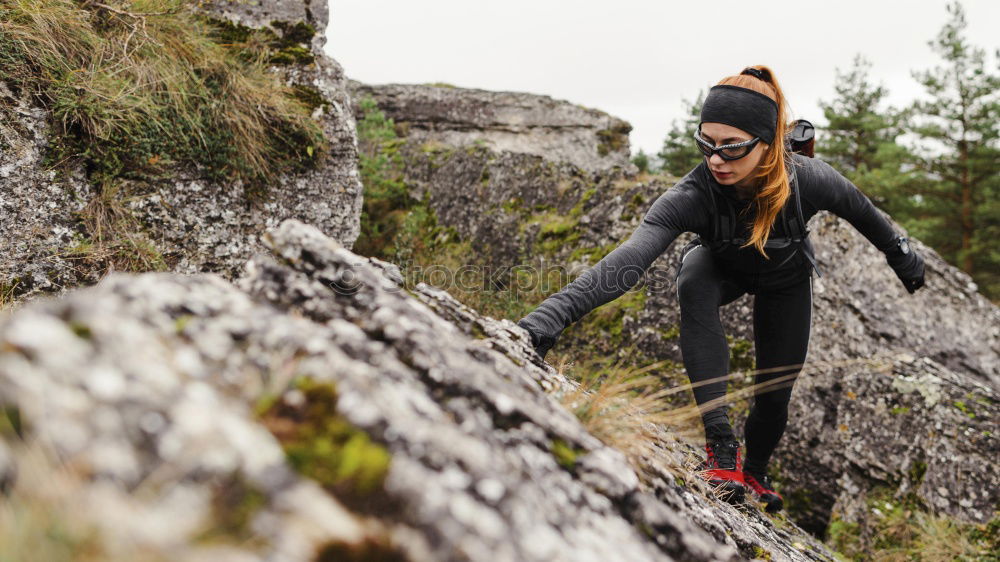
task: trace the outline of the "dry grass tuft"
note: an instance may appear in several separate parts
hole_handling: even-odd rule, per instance
[[[699,407],[692,402],[682,406],[676,406],[676,398],[694,388],[722,380],[743,380],[748,373],[738,371],[715,379],[666,387],[664,381],[677,380],[679,367],[668,362],[659,362],[643,367],[615,366],[595,376],[575,373],[581,368],[564,362],[556,366],[558,371],[569,378],[583,380],[577,388],[561,397],[562,404],[575,414],[587,430],[607,445],[622,451],[640,476],[657,473],[650,466],[654,464],[666,467],[703,492],[721,499],[718,490],[713,490],[700,478],[703,458],[701,448],[704,441],[701,413],[723,405],[748,400],[757,392],[786,387],[794,383],[792,375],[779,376],[770,381],[730,391],[724,396]],[[814,376],[853,364],[864,364],[880,370],[888,367],[890,356],[876,358],[827,362],[812,362],[797,376]],[[790,366],[753,370],[755,374],[786,371]]]
[[[79,239],[61,254],[63,258],[76,263],[88,270],[98,270],[106,274],[112,271],[163,271],[168,269],[165,259],[147,235],[139,222],[127,207],[128,197],[122,193],[121,184],[110,183],[102,187],[77,215],[89,237]]]
[[[565,394],[560,398],[563,405],[573,412],[587,430],[606,444],[622,451],[633,465],[638,469],[643,458],[654,454],[659,431],[658,426],[670,417],[675,408],[663,398],[672,393],[674,389],[657,389],[661,382],[659,377],[652,373],[664,367],[667,362],[658,362],[642,368],[626,366],[611,367],[605,375],[597,377],[581,377],[583,382],[573,391]],[[570,379],[576,378],[567,372],[567,364],[559,365],[559,372]]]

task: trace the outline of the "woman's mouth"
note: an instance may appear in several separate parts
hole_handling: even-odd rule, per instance
[[[712,169],[712,173],[719,179],[726,179],[729,177],[731,177],[732,173],[730,172],[720,172],[713,170]]]

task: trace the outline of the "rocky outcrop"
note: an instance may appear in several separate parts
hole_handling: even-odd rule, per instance
[[[634,172],[636,168],[630,162],[629,134],[631,125],[604,112],[546,96],[515,92],[499,92],[442,85],[397,84],[369,85],[350,80],[349,85],[355,113],[360,113],[360,101],[370,96],[408,139],[419,144],[438,144],[453,147],[481,146],[498,153],[506,152],[539,156],[550,162],[568,163],[590,172],[611,170],[616,167]]]
[[[265,239],[274,256],[254,258],[238,288],[215,275],[121,274],[57,300],[31,303],[0,321],[0,413],[0,466],[14,507],[44,495],[47,504],[72,505],[73,528],[86,527],[91,547],[132,554],[132,559],[211,560],[405,559],[420,560],[732,560],[740,558],[825,561],[833,555],[793,525],[719,502],[685,469],[693,454],[660,430],[652,430],[659,453],[637,473],[621,453],[591,436],[557,399],[576,387],[531,352],[524,331],[509,322],[483,317],[430,286],[402,289],[395,266],[356,256],[312,227],[288,220]],[[37,474],[56,474],[72,483],[47,490]],[[361,476],[376,487],[360,487]]]
[[[510,269],[549,255],[538,247],[540,242],[569,250],[584,247],[564,238],[576,236],[575,222],[585,210],[610,198],[617,185],[638,171],[629,161],[628,124],[606,114],[542,96],[430,85],[370,85],[349,81],[356,119],[364,118],[363,100],[372,99],[383,114],[394,121],[396,134],[404,141],[397,150],[404,167],[400,171],[413,200],[426,202],[440,225],[454,229],[461,239],[470,243],[476,265],[484,267],[485,284],[501,288],[509,282]],[[608,145],[605,141],[613,131],[619,131],[621,138]],[[607,245],[611,235],[602,231],[600,247]],[[589,261],[577,257],[578,266],[589,265]],[[554,231],[548,223],[562,225]]]
[[[232,278],[238,275],[247,258],[258,248],[260,234],[289,216],[307,221],[350,247],[358,236],[362,194],[357,165],[357,142],[342,67],[323,53],[328,10],[325,3],[267,1],[254,3],[224,1],[204,4],[208,14],[251,27],[270,26],[278,34],[289,25],[304,22],[314,32],[309,40],[312,63],[272,66],[286,83],[315,91],[322,101],[313,113],[331,147],[315,169],[302,173],[284,175],[268,188],[269,196],[262,202],[248,201],[241,183],[220,184],[203,180],[195,170],[177,167],[157,182],[125,180],[115,196],[144,228],[143,244],[163,259],[159,266],[182,272],[211,271]],[[96,195],[82,168],[61,177],[47,171],[42,162],[50,139],[48,131],[49,112],[33,103],[27,91],[15,93],[0,81],[0,241],[0,298],[11,300],[96,282],[107,271],[74,249],[83,234],[78,215]],[[155,267],[147,263],[139,269]]]

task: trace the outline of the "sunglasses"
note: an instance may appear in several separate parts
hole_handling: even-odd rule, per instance
[[[730,161],[736,160],[744,157],[749,154],[760,140],[760,137],[754,137],[753,139],[739,143],[723,145],[717,147],[704,139],[700,135],[696,130],[694,137],[700,150],[706,157],[710,158],[713,154],[718,153],[723,160]]]

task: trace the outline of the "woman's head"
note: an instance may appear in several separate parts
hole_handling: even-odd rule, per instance
[[[753,185],[755,172],[769,146],[767,143],[741,129],[731,125],[715,122],[706,122],[701,125],[699,132],[699,138],[705,142],[698,141],[703,147],[703,153],[711,145],[715,147],[753,143],[746,155],[735,159],[722,158],[726,151],[716,151],[711,156],[707,156],[707,164],[712,174],[720,185],[746,187]],[[742,150],[738,147],[727,150],[731,153]]]
[[[726,160],[716,151],[705,160],[716,181],[722,185],[752,188],[757,212],[751,234],[746,246],[754,245],[765,256],[764,247],[773,221],[790,195],[788,175],[784,165],[787,157],[785,138],[790,126],[787,116],[787,103],[777,81],[769,67],[759,65],[746,68],[741,74],[724,78],[711,91],[701,114],[700,137],[709,145],[720,146],[760,138],[749,153],[739,159]]]

